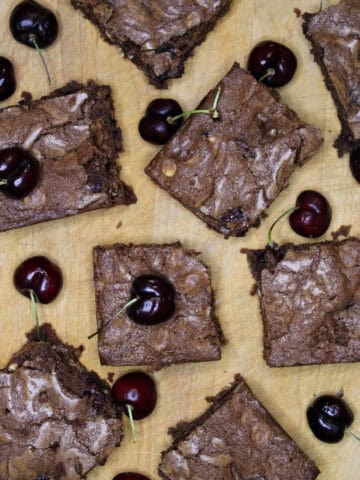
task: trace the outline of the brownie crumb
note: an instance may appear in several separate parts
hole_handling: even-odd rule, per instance
[[[332,235],[333,240],[337,240],[338,238],[342,236],[346,238],[347,237],[349,236],[352,226],[350,225],[345,226],[343,225],[337,230],[333,232],[331,232],[331,237]]]
[[[115,373],[113,372],[108,372],[107,379],[110,383],[113,383],[114,379],[114,377]]]
[[[122,221],[119,221],[117,225],[116,224],[116,229],[119,229],[122,225]]]
[[[257,283],[254,283],[251,288],[250,290],[250,294],[251,296],[255,296],[257,293]]]
[[[296,15],[298,19],[300,17],[302,13],[300,9],[298,8],[294,8],[294,12]]]

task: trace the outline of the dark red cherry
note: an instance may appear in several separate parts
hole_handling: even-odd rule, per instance
[[[177,101],[172,99],[168,99],[158,98],[150,102],[147,108],[145,113],[145,117],[155,115],[159,115],[166,119],[169,117],[175,117],[183,113],[183,111],[180,105]],[[171,123],[171,127],[174,132],[182,125],[183,121],[183,117],[182,117]]]
[[[16,88],[16,81],[14,69],[13,64],[6,58],[0,56],[0,102],[8,98],[15,92]]]
[[[299,235],[309,238],[314,238],[319,237],[324,234],[330,225],[332,212],[331,213],[331,208],[326,198],[318,192],[309,190],[301,193],[298,197],[296,203],[296,208],[289,217],[289,222],[292,229]]]
[[[151,101],[146,110],[145,115],[139,122],[139,132],[142,138],[147,141],[154,144],[161,145],[167,143],[174,134],[180,128],[184,118],[180,118],[174,121],[169,121],[169,117],[175,117],[182,114],[183,112],[178,102],[172,99],[164,99],[158,98]]]
[[[21,263],[15,270],[13,279],[15,287],[20,293],[29,298],[30,298],[30,289],[34,292],[39,302],[45,304],[52,302],[57,296],[63,284],[63,279],[61,269],[47,258],[43,256],[36,256],[28,259]]]
[[[56,39],[58,35],[58,22],[56,17],[52,11],[33,0],[23,0],[13,10],[10,17],[10,29],[12,34],[17,41],[32,48],[36,48],[35,41],[40,49],[50,46]]]
[[[341,441],[344,436],[345,430],[353,423],[354,417],[352,411],[343,399],[336,396],[324,395],[315,399],[315,401],[307,408],[307,417],[310,428],[316,437],[323,442],[332,443],[337,443]]]
[[[248,63],[248,69],[257,80],[262,79],[262,82],[266,85],[274,88],[281,87],[290,82],[294,75],[297,68],[297,59],[291,50],[284,45],[273,41],[263,41],[254,47],[249,56]],[[271,70],[273,73],[266,76]]]
[[[124,407],[129,406],[133,407],[132,415],[135,420],[140,420],[150,415],[153,411],[156,405],[157,399],[157,394],[155,382],[150,376],[140,371],[129,373],[119,378],[112,386],[112,396],[115,402],[116,402]],[[128,411],[125,407],[125,413],[128,415]]]
[[[360,183],[360,147],[359,147],[350,154],[350,166],[353,177]]]
[[[150,480],[149,478],[137,473],[131,472],[125,472],[117,475],[112,479],[115,480]]]
[[[19,147],[13,147],[0,150],[0,191],[9,196],[17,198],[22,198],[28,195],[36,186],[38,182],[40,174],[40,165],[36,158],[29,152]]]
[[[167,321],[172,317],[175,311],[175,290],[172,284],[166,278],[155,275],[143,275],[136,278],[133,282],[131,290],[131,299],[139,299],[127,308],[127,313],[130,319],[137,323],[145,325],[152,325]]]

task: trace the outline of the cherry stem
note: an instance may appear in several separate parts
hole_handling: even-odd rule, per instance
[[[213,120],[218,119],[220,118],[220,114],[218,110],[217,109],[220,98],[221,92],[221,87],[218,87],[216,95],[212,106],[211,109],[200,109],[188,111],[182,113],[176,116],[172,117],[170,116],[166,119],[168,123],[172,124],[177,120],[184,117],[188,117],[194,114],[206,114],[210,115]]]
[[[47,77],[49,85],[51,84],[51,79],[49,71],[46,63],[42,53],[41,49],[38,44],[36,39],[35,35],[30,35],[30,39],[39,55],[45,70]]]
[[[126,407],[129,419],[132,432],[133,442],[135,444],[137,439],[136,436],[136,430],[133,415],[134,406],[127,404],[124,406]]]
[[[271,248],[276,249],[277,245],[272,239],[272,232],[277,223],[283,218],[288,215],[295,211],[298,208],[296,207],[292,207],[281,214],[274,222],[271,226],[268,232],[268,244],[270,247]]]
[[[132,305],[136,303],[139,299],[139,297],[134,297],[134,298],[128,301],[122,309],[118,312],[117,316],[118,316],[126,310]],[[92,334],[88,336],[88,340],[92,339],[92,338],[100,333],[103,329],[107,327],[107,325],[112,321],[110,320],[109,320],[101,327],[95,332]]]
[[[347,428],[345,431],[348,435],[356,439],[356,440],[360,441],[360,435],[356,433],[354,433],[351,429]]]
[[[33,313],[35,320],[38,337],[40,338],[40,327],[38,314],[37,303],[37,298],[35,292],[31,289],[29,289],[29,293],[31,301]]]
[[[266,78],[275,74],[275,70],[273,68],[269,68],[265,74],[258,80],[259,83],[266,79]]]

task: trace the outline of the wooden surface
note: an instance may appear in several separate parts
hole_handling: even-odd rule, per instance
[[[119,374],[129,370],[125,368],[100,368],[95,338],[90,343],[85,337],[96,328],[95,307],[92,279],[92,249],[94,245],[118,242],[168,242],[180,239],[185,246],[201,251],[203,260],[210,265],[217,299],[217,312],[229,342],[224,349],[222,361],[173,367],[155,374],[159,392],[159,400],[155,414],[138,424],[138,444],[133,446],[126,424],[126,437],[120,449],[113,452],[104,468],[95,470],[88,478],[110,479],[119,471],[138,470],[156,480],[160,451],[168,446],[167,428],[184,419],[191,419],[205,408],[204,398],[217,392],[239,372],[243,374],[258,397],[285,429],[314,460],[322,471],[320,480],[358,480],[360,466],[359,443],[347,437],[336,447],[321,443],[314,438],[306,423],[305,410],[313,395],[326,391],[335,393],[342,388],[355,413],[354,429],[360,430],[360,364],[268,369],[262,358],[262,327],[257,298],[248,295],[253,282],[248,271],[245,258],[240,252],[241,247],[263,247],[270,224],[285,209],[293,204],[298,193],[306,188],[314,188],[326,194],[333,208],[333,221],[326,238],[330,238],[330,232],[345,224],[353,224],[352,234],[360,234],[358,215],[359,187],[350,174],[347,157],[340,160],[332,147],[339,125],[332,100],[324,86],[320,73],[309,52],[309,46],[301,32],[301,22],[294,13],[294,7],[313,12],[319,9],[320,0],[235,0],[230,14],[224,18],[187,63],[184,78],[172,81],[168,91],[160,92],[148,85],[142,73],[113,47],[103,42],[95,28],[70,7],[69,0],[41,0],[56,12],[61,24],[60,36],[55,45],[45,52],[53,80],[51,90],[73,79],[84,81],[90,78],[113,87],[117,118],[123,132],[125,152],[120,156],[124,179],[134,187],[139,200],[135,206],[114,208],[1,234],[0,243],[1,365],[5,364],[9,357],[24,341],[24,333],[34,325],[29,301],[17,293],[12,284],[12,273],[19,262],[32,254],[44,254],[52,257],[63,269],[65,281],[61,295],[54,303],[40,308],[40,320],[51,322],[64,339],[76,345],[82,342],[86,348],[82,358],[84,364],[105,376],[109,370]],[[300,66],[291,84],[280,90],[283,100],[296,110],[303,119],[321,128],[325,138],[325,145],[309,164],[295,172],[288,189],[281,194],[268,211],[269,216],[258,230],[252,230],[246,238],[225,240],[153,184],[142,171],[158,149],[143,142],[137,132],[137,124],[149,101],[158,96],[177,98],[186,110],[195,106],[199,100],[228,70],[236,59],[244,66],[250,48],[258,41],[269,38],[286,43],[296,54]],[[15,103],[23,90],[32,92],[35,98],[51,91],[35,52],[14,42],[7,28],[9,13],[18,0],[1,0],[0,5],[0,55],[7,55],[16,65],[18,91],[5,105]],[[275,232],[276,241],[301,241],[284,221]],[[324,5],[337,2],[324,0]]]

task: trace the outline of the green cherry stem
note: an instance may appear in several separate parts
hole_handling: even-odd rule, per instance
[[[268,232],[268,245],[271,246],[269,247],[274,249],[278,246],[277,245],[272,239],[272,233],[274,228],[281,219],[295,211],[298,208],[296,207],[292,207],[281,214],[274,222],[271,226]]]
[[[345,428],[345,433],[347,434],[353,438],[359,441],[360,441],[360,435],[352,431],[351,429],[347,428],[346,430]]]
[[[37,298],[35,292],[31,289],[29,289],[29,293],[31,301],[33,313],[35,320],[38,337],[40,338],[40,327],[38,314],[37,303]]]
[[[216,95],[212,106],[211,109],[198,109],[184,112],[176,116],[172,117],[170,116],[166,119],[168,123],[172,124],[177,120],[184,117],[188,117],[194,114],[207,114],[211,116],[211,118],[215,120],[220,118],[220,114],[218,110],[217,110],[221,94],[221,87],[218,87]]]
[[[258,80],[259,83],[266,79],[266,78],[275,74],[275,70],[273,68],[269,68],[265,74]]]
[[[133,442],[135,444],[137,439],[136,436],[136,430],[133,415],[134,406],[127,404],[124,406],[126,407],[129,419],[132,432]]]
[[[32,42],[36,50],[39,55],[45,70],[47,77],[49,85],[51,84],[51,79],[49,71],[46,63],[42,53],[41,49],[38,44],[36,38],[34,34],[30,35],[30,39]]]
[[[118,312],[117,316],[118,316],[126,310],[132,305],[136,303],[139,299],[139,297],[134,297],[134,298],[128,301],[122,309]],[[88,336],[88,340],[92,339],[93,337],[97,335],[105,328],[106,328],[111,321],[112,320],[109,320],[101,327],[95,332]]]

